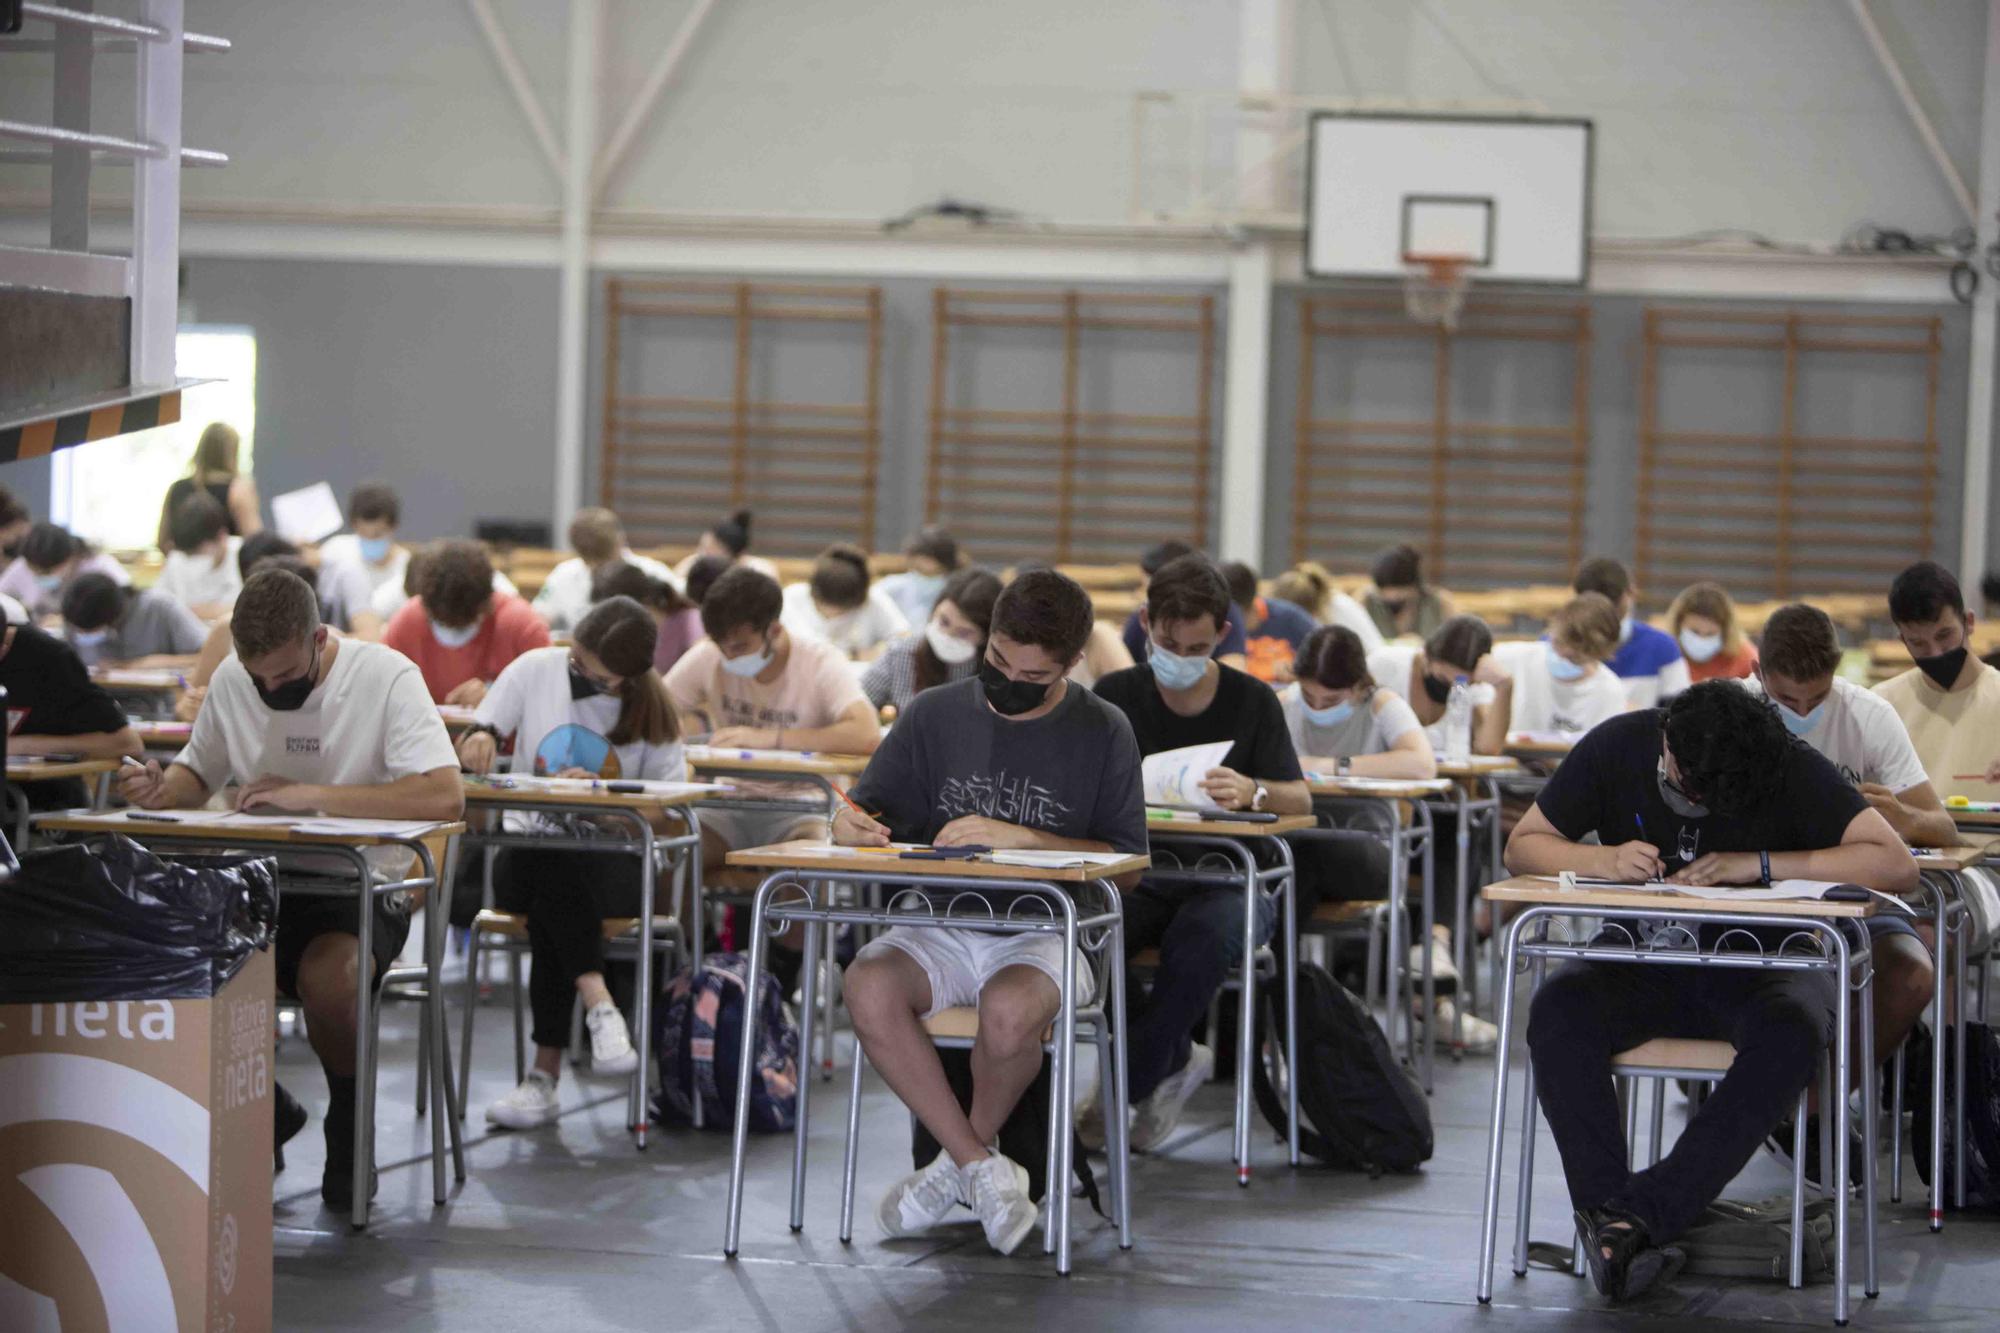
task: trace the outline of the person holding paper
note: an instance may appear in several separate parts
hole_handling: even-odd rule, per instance
[[[1906,843],[1915,846],[1951,846],[1960,841],[1954,824],[1933,787],[1894,708],[1872,692],[1836,675],[1842,655],[1832,622],[1823,610],[1793,603],[1775,610],[1765,625],[1761,661],[1747,687],[1769,699],[1787,730],[1828,759]],[[1873,969],[1875,1050],[1878,1061],[1890,1061],[1932,999],[1934,978],[1933,942],[1901,914],[1881,913],[1867,920]],[[1772,1137],[1772,1147],[1788,1159],[1793,1142],[1788,1121]],[[1808,1153],[1807,1171],[1817,1177],[1818,1153]],[[1808,1124],[1808,1144],[1817,1143],[1817,1126]],[[1966,880],[1986,875],[1982,868],[1967,870]]]
[[[687,773],[678,717],[653,664],[657,626],[646,609],[628,597],[613,597],[597,604],[576,623],[572,645],[532,650],[507,665],[478,707],[474,724],[458,741],[459,763],[472,774],[494,771],[502,737],[515,740],[506,771],[521,775],[685,782]],[[536,1059],[520,1085],[487,1108],[487,1121],[507,1129],[528,1129],[555,1122],[561,1111],[557,1090],[574,1005],[582,997],[595,1077],[630,1076],[637,1062],[628,1027],[605,981],[601,923],[607,917],[637,917],[641,910],[641,869],[636,857],[510,846],[499,853],[492,871],[496,907],[527,914],[531,954],[530,995]],[[510,832],[545,832],[554,822],[548,816],[509,814]],[[678,832],[682,823],[661,812],[654,825],[663,832]]]
[[[1085,589],[1054,570],[1020,574],[996,602],[977,678],[937,686],[915,696],[850,793],[856,807],[836,811],[832,839],[843,846],[884,847],[893,840],[955,846],[1144,854],[1148,848],[1138,753],[1127,719],[1114,707],[1063,677],[1082,655],[1094,615]],[[894,1185],[878,1206],[878,1219],[888,1236],[916,1235],[948,1219],[962,1203],[973,1210],[994,1250],[1011,1254],[1037,1220],[1025,1169],[989,1146],[1042,1065],[1041,1035],[1058,1014],[1063,951],[1060,936],[897,926],[864,947],[844,974],[843,992],[855,1030],[871,1063],[942,1146],[936,1160]],[[960,1108],[921,1019],[944,1008],[975,1005],[980,1013],[973,1058],[974,1094],[970,1110]],[[1078,1000],[1091,995],[1088,967],[1079,957]],[[747,570],[724,577],[762,578]]]
[[[1670,1267],[1661,1250],[1696,1220],[1797,1102],[1833,1035],[1838,983],[1823,972],[1647,966],[1584,960],[1563,965],[1533,995],[1527,1035],[1543,1110],[1561,1153],[1581,1239],[1597,1291],[1615,1301],[1639,1294]],[[1794,878],[1857,884],[1890,893],[1909,892],[1919,879],[1912,857],[1888,824],[1824,757],[1793,739],[1772,708],[1731,681],[1709,681],[1684,690],[1667,708],[1633,711],[1597,726],[1566,757],[1508,839],[1505,864],[1515,874],[1554,875],[1564,871],[1610,880],[1747,886]],[[1656,1037],[1727,1039],[1739,1057],[1665,1158],[1643,1171],[1631,1172],[1610,1066],[1613,1055]]]
[[[236,652],[216,670],[186,746],[164,771],[156,761],[123,770],[118,784],[124,799],[143,810],[196,809],[234,783],[233,808],[250,813],[452,821],[464,811],[458,759],[415,665],[381,645],[332,637],[321,622],[313,587],[288,570],[267,567],[247,580],[229,623]],[[325,1118],[326,1164],[320,1194],[330,1209],[347,1210],[352,1200],[356,985],[361,966],[352,897],[284,894],[281,898],[275,952],[278,990],[302,1002],[313,1047],[327,1075],[330,1100]],[[410,934],[409,904],[375,899],[370,977],[377,986]],[[400,876],[409,856],[396,848],[370,851],[371,871]],[[287,878],[326,872],[312,857],[292,864],[280,858]]]
[[[1220,571],[1198,553],[1168,562],[1153,576],[1140,615],[1147,642],[1147,661],[1098,681],[1097,694],[1123,711],[1145,756],[1206,744],[1228,746],[1219,764],[1198,776],[1201,803],[1218,809],[1307,815],[1313,805],[1276,693],[1252,676],[1213,660],[1230,616],[1231,598]],[[1143,883],[1126,900],[1127,956],[1157,945],[1161,959],[1148,996],[1135,1009],[1129,1052],[1129,1083],[1134,1112],[1131,1147],[1142,1151],[1163,1141],[1177,1123],[1187,1100],[1213,1069],[1213,1054],[1188,1035],[1219,991],[1231,967],[1243,963],[1243,892],[1235,887],[1194,888]],[[1087,1143],[1102,1143],[1101,1108],[1093,1102],[1080,1129]],[[1269,938],[1276,918],[1272,903],[1260,893],[1257,914],[1259,943]]]
[[[492,564],[483,546],[473,541],[451,541],[425,556],[418,568],[419,596],[396,612],[383,633],[382,642],[416,662],[436,703],[476,707],[503,667],[530,650],[550,646],[549,628],[522,598],[494,591]]]

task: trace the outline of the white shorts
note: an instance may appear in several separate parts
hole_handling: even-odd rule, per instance
[[[945,927],[893,927],[863,948],[856,956],[856,962],[892,949],[908,954],[926,972],[934,1001],[925,1018],[952,1007],[976,1007],[983,988],[1000,970],[1021,964],[1039,970],[1060,988],[1063,942],[1060,936],[1042,932],[1009,934]],[[1076,1004],[1083,1005],[1091,996],[1092,973],[1080,948],[1076,960]]]
[[[824,815],[802,813],[796,810],[757,811],[736,809],[713,809],[702,807],[697,812],[703,830],[713,830],[731,850],[741,850],[801,839],[825,841],[827,832],[827,821]]]

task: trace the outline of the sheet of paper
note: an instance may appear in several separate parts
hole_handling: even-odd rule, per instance
[[[1414,782],[1427,785],[1434,780],[1395,779],[1349,775],[1339,776],[1314,772],[1307,775],[1312,783],[1339,787],[1345,790],[1362,792],[1373,791],[1399,791],[1407,788]]]
[[[1584,733],[1555,730],[1526,730],[1507,733],[1507,741],[1511,744],[1550,745],[1572,745],[1581,740]]]
[[[995,851],[987,858],[992,864],[1049,869],[1057,869],[1109,865],[1124,859],[1126,854],[1113,852],[1068,851],[1037,849],[1004,849]]]
[[[275,527],[281,536],[295,543],[316,543],[338,532],[345,523],[333,488],[327,482],[319,482],[304,488],[272,497],[271,504]]]
[[[705,762],[720,766],[735,761],[809,762],[820,758],[816,753],[795,750],[763,749],[751,750],[703,745],[688,745],[684,751],[689,762]]]
[[[1145,803],[1152,805],[1182,806],[1213,811],[1223,809],[1205,793],[1200,784],[1208,772],[1220,766],[1232,747],[1232,743],[1225,741],[1187,747],[1148,755],[1141,761]]]
[[[1566,872],[1559,876],[1535,876],[1540,880],[1559,883],[1565,888],[1604,889],[1675,894],[1710,900],[1751,901],[1812,901],[1822,899],[1828,890],[1839,886],[1837,882],[1791,879],[1778,880],[1769,886],[1691,885],[1660,880],[1632,883],[1577,875]]]
[[[526,792],[577,793],[586,794],[605,789],[606,783],[601,779],[542,777],[523,775],[497,775],[489,785],[499,790],[517,789]],[[619,787],[638,786],[648,795],[669,797],[687,794],[718,793],[733,790],[731,783],[695,783],[652,780],[642,781],[619,779]],[[616,795],[630,793],[606,793]]]
[[[293,825],[293,832],[304,834],[333,834],[356,835],[364,834],[400,837],[418,837],[439,827],[438,821],[378,819],[372,818],[308,817],[299,819]]]

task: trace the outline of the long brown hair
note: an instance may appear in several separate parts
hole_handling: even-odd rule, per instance
[[[1000,581],[993,573],[974,566],[957,571],[948,579],[939,595],[938,602],[949,602],[981,631],[980,652],[984,651],[985,639],[990,632],[993,609],[1002,589]],[[914,653],[913,685],[917,693],[947,681],[949,669],[932,651],[923,626],[917,628],[917,646]]]
[[[1294,667],[1296,678],[1329,689],[1357,689],[1364,698],[1371,696],[1376,686],[1367,666],[1367,652],[1358,635],[1347,626],[1327,625],[1313,630],[1299,647]]]
[[[614,596],[595,605],[575,626],[574,641],[599,658],[607,669],[623,679],[619,692],[620,714],[607,739],[615,746],[639,741],[657,745],[680,738],[679,717],[653,664],[658,629],[648,611],[629,596]]]
[[[231,425],[217,421],[205,427],[196,445],[191,466],[191,476],[198,486],[217,480],[233,480],[238,474],[240,435]]]

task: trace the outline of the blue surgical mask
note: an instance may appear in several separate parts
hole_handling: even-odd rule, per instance
[[[1718,634],[1702,634],[1684,627],[1679,633],[1679,641],[1685,657],[1691,662],[1698,664],[1706,663],[1719,653],[1723,644],[1723,637]]]
[[[1826,714],[1827,701],[1823,700],[1806,714],[1801,715],[1784,706],[1773,701],[1779,715],[1788,732],[1795,736],[1802,737],[1814,730]]]
[[[1586,672],[1586,666],[1571,661],[1558,653],[1552,644],[1544,644],[1548,671],[1553,679],[1563,682],[1573,682],[1583,677]]]
[[[759,652],[734,658],[724,658],[721,663],[722,668],[726,673],[739,678],[752,678],[760,674],[770,665],[774,654],[768,639],[763,649]]]
[[[44,593],[57,593],[63,588],[63,578],[59,573],[38,574],[35,580],[38,589]]]
[[[478,634],[482,622],[476,621],[468,626],[454,629],[443,626],[433,620],[430,625],[433,636],[440,645],[448,649],[459,649],[469,645]]]
[[[906,586],[913,590],[923,597],[934,601],[941,593],[949,577],[943,574],[927,575],[912,571],[907,574]]]
[[[371,564],[381,564],[389,558],[393,547],[392,539],[386,537],[358,538],[358,548],[363,560]]]
[[[1208,657],[1185,657],[1169,652],[1156,642],[1149,642],[1148,663],[1151,667],[1159,684],[1164,688],[1172,690],[1183,690],[1191,688],[1203,678],[1209,661]]]
[[[70,629],[67,637],[72,646],[80,649],[94,649],[102,646],[109,639],[111,630],[107,627],[89,631]]]
[[[1334,727],[1347,722],[1354,714],[1356,705],[1352,699],[1324,708],[1315,708],[1303,705],[1303,696],[1301,700],[1303,715],[1308,722],[1317,727]]]

